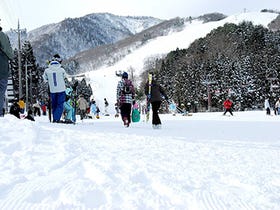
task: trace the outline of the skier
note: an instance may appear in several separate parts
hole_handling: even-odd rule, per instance
[[[8,36],[3,32],[2,31],[2,27],[0,27],[0,117],[3,117],[4,115],[4,111],[3,113],[4,108],[5,94],[7,87],[8,83],[9,67],[9,61],[13,59],[13,50],[10,43]]]
[[[156,82],[155,77],[152,73],[151,91],[150,96],[149,95],[149,84],[147,81],[145,88],[145,93],[149,99],[152,106],[152,124],[154,129],[161,129],[161,121],[158,114],[159,109],[162,102],[162,97],[166,100],[168,101],[168,98],[163,89],[161,85]]]
[[[44,72],[43,77],[44,81],[48,83],[50,91],[51,104],[53,117],[53,122],[56,123],[60,122],[60,119],[62,115],[63,111],[63,104],[65,101],[65,89],[66,89],[64,80],[66,77],[66,73],[64,69],[61,66],[62,59],[61,58],[58,54],[55,54],[52,59],[48,67]]]
[[[224,102],[223,104],[225,109],[225,111],[223,115],[226,115],[227,112],[231,112],[230,113],[233,117],[232,108],[233,103],[232,102],[228,97]]]
[[[131,122],[131,113],[132,103],[134,99],[135,95],[135,92],[134,87],[131,81],[131,80],[128,79],[128,73],[123,71],[122,78],[118,83],[117,88],[117,94],[116,99],[117,97],[117,103],[120,109],[120,113],[125,127],[129,127],[129,126]]]

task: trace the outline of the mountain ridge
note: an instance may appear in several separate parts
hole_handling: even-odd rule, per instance
[[[65,59],[75,55],[77,53],[100,45],[113,43],[127,37],[132,35],[163,21],[154,17],[134,16],[136,17],[128,16],[119,16],[108,13],[93,13],[91,14],[77,18],[68,18],[58,23],[54,23],[42,26],[29,32],[23,30],[21,34],[22,42],[28,40],[31,42],[37,61],[40,65],[44,65],[46,60],[51,58],[53,54],[58,53]],[[14,47],[17,47],[17,32],[10,30],[8,34]]]

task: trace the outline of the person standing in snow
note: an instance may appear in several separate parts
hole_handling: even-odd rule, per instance
[[[8,77],[10,69],[9,68],[9,61],[13,59],[13,50],[10,43],[8,36],[3,32],[2,31],[2,27],[0,27],[0,117],[2,117],[4,116],[3,107],[4,109],[5,93],[7,88],[8,82]]]
[[[88,103],[85,99],[83,95],[81,94],[79,97],[78,101],[77,102],[80,113],[80,119],[82,120],[84,119],[86,115],[86,111],[89,106]]]
[[[48,67],[44,72],[43,77],[44,81],[48,83],[50,91],[51,102],[53,118],[53,122],[56,123],[60,122],[60,119],[62,115],[63,111],[63,104],[65,101],[65,88],[66,90],[65,83],[66,73],[64,69],[61,66],[62,59],[61,58],[58,54],[55,54],[52,59]]]
[[[36,101],[33,105],[34,113],[34,115],[35,117],[37,113],[39,117],[40,115],[41,117],[41,107],[39,101]]]
[[[20,119],[20,108],[16,99],[11,106],[9,112],[12,116],[13,115],[19,119]]]
[[[152,76],[151,89],[151,93],[150,97],[148,92],[149,88],[149,85],[148,80],[145,87],[145,93],[148,98],[149,99],[152,106],[152,125],[154,129],[161,129],[161,121],[158,114],[162,101],[163,98],[168,101],[168,98],[165,92],[160,84],[158,84],[156,80],[154,75]]]
[[[266,112],[267,115],[270,115],[270,105],[269,100],[270,99],[266,98],[264,104],[264,105]]]
[[[104,98],[105,112],[106,117],[108,114],[108,108],[109,104],[106,98]]]
[[[280,98],[276,101],[274,111],[275,115],[279,115],[280,111]]]
[[[20,113],[23,114],[24,114],[25,110],[25,104],[24,97],[20,98],[20,100],[18,102],[18,104],[20,108]]]
[[[129,126],[131,122],[131,113],[132,105],[135,95],[135,90],[131,80],[128,79],[128,73],[123,71],[122,78],[118,83],[117,88],[117,94],[116,99],[117,97],[117,103],[119,107],[121,116],[123,122],[125,127],[129,127]]]
[[[65,121],[63,122],[70,124],[75,122],[73,118],[74,118],[74,112],[73,103],[74,103],[72,99],[72,95],[73,89],[71,88],[67,88],[65,92],[66,96],[65,97],[65,103],[64,101],[63,106],[65,113]]]
[[[101,118],[99,116],[100,110],[98,106],[97,106],[95,101],[92,99],[90,105],[90,111],[91,115],[96,117],[96,119],[97,119]]]
[[[225,111],[223,115],[226,115],[227,112],[231,112],[230,113],[233,117],[232,109],[232,105],[233,105],[232,101],[228,98],[224,101],[223,105],[225,109]]]

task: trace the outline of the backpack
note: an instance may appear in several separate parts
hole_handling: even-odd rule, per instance
[[[122,88],[122,93],[125,94],[131,94],[132,92],[132,85],[130,80],[126,80],[125,82],[124,80],[124,84]]]

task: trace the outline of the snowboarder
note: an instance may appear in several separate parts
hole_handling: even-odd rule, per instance
[[[128,79],[128,73],[123,71],[122,78],[118,83],[117,88],[117,94],[116,99],[117,97],[117,103],[120,109],[120,113],[125,127],[129,127],[129,126],[131,122],[131,113],[132,103],[134,99],[135,95],[135,92],[134,87],[131,81],[131,80]]]
[[[161,121],[158,114],[159,109],[162,102],[162,97],[166,100],[168,101],[168,98],[163,89],[161,85],[156,82],[155,77],[152,73],[152,76],[151,89],[151,93],[150,97],[148,92],[149,88],[149,84],[147,81],[145,88],[145,93],[149,99],[152,106],[152,124],[154,129],[160,129],[161,127]]]
[[[44,71],[43,78],[48,83],[50,91],[51,104],[53,117],[53,122],[55,123],[59,122],[63,112],[63,104],[65,101],[65,88],[66,90],[64,78],[65,79],[66,77],[66,73],[64,69],[61,66],[62,59],[61,58],[58,54],[55,54],[52,59],[47,69]]]

